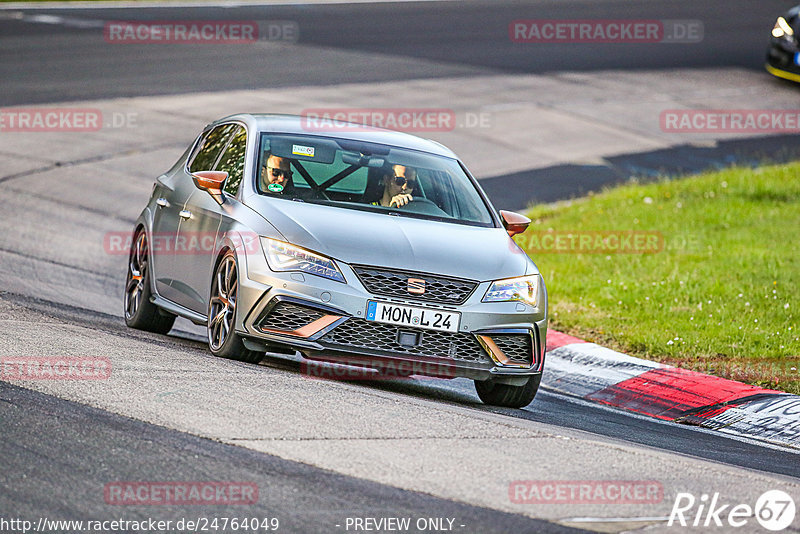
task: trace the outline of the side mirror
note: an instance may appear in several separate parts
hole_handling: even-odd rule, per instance
[[[501,210],[499,213],[503,222],[503,224],[510,237],[524,232],[532,221],[525,216],[515,212]]]
[[[196,187],[207,192],[221,205],[224,201],[224,197],[222,193],[222,187],[228,176],[228,172],[218,171],[198,171],[191,175]]]

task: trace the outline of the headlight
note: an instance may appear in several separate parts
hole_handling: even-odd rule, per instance
[[[333,260],[326,257],[278,240],[261,237],[261,242],[269,267],[274,271],[300,271],[345,283],[345,279]]]
[[[532,306],[536,306],[539,290],[540,274],[529,276],[493,281],[482,300],[484,302],[522,301]]]
[[[772,31],[772,35],[777,38],[786,38],[791,40],[794,35],[794,32],[792,28],[785,19],[784,17],[778,17]]]

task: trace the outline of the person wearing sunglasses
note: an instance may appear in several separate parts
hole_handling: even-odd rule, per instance
[[[387,207],[403,207],[414,199],[412,194],[417,186],[417,181],[416,170],[412,167],[400,165],[394,165],[387,167],[383,175],[383,183],[384,187],[382,197],[377,201],[371,204]]]
[[[290,161],[286,158],[271,155],[266,159],[266,163],[262,167],[260,178],[260,190],[275,193],[282,193],[292,185],[292,172],[290,167]]]

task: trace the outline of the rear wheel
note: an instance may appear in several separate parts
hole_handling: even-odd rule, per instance
[[[149,279],[149,252],[146,232],[142,229],[135,234],[129,255],[129,265],[127,274],[124,300],[125,322],[129,327],[161,334],[166,334],[172,327],[176,318],[174,315],[162,311],[149,300],[152,296]]]
[[[263,352],[250,350],[245,347],[241,337],[235,333],[234,328],[237,310],[236,304],[238,295],[238,271],[235,257],[233,253],[228,251],[220,262],[215,272],[211,288],[207,328],[209,348],[214,355],[249,363],[258,363],[264,356]]]
[[[542,374],[530,375],[525,385],[515,386],[498,383],[492,380],[480,381],[475,380],[475,386],[478,396],[485,404],[513,408],[522,408],[530,404],[533,400],[538,390]]]

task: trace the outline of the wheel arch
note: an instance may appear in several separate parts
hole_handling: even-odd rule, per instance
[[[227,252],[233,252],[239,272],[246,272],[247,267],[246,258],[249,249],[253,246],[259,246],[257,242],[251,245],[243,236],[241,231],[236,230],[230,230],[219,235],[217,246],[217,252],[212,267],[212,276]],[[246,232],[252,237],[257,234],[251,232]]]

